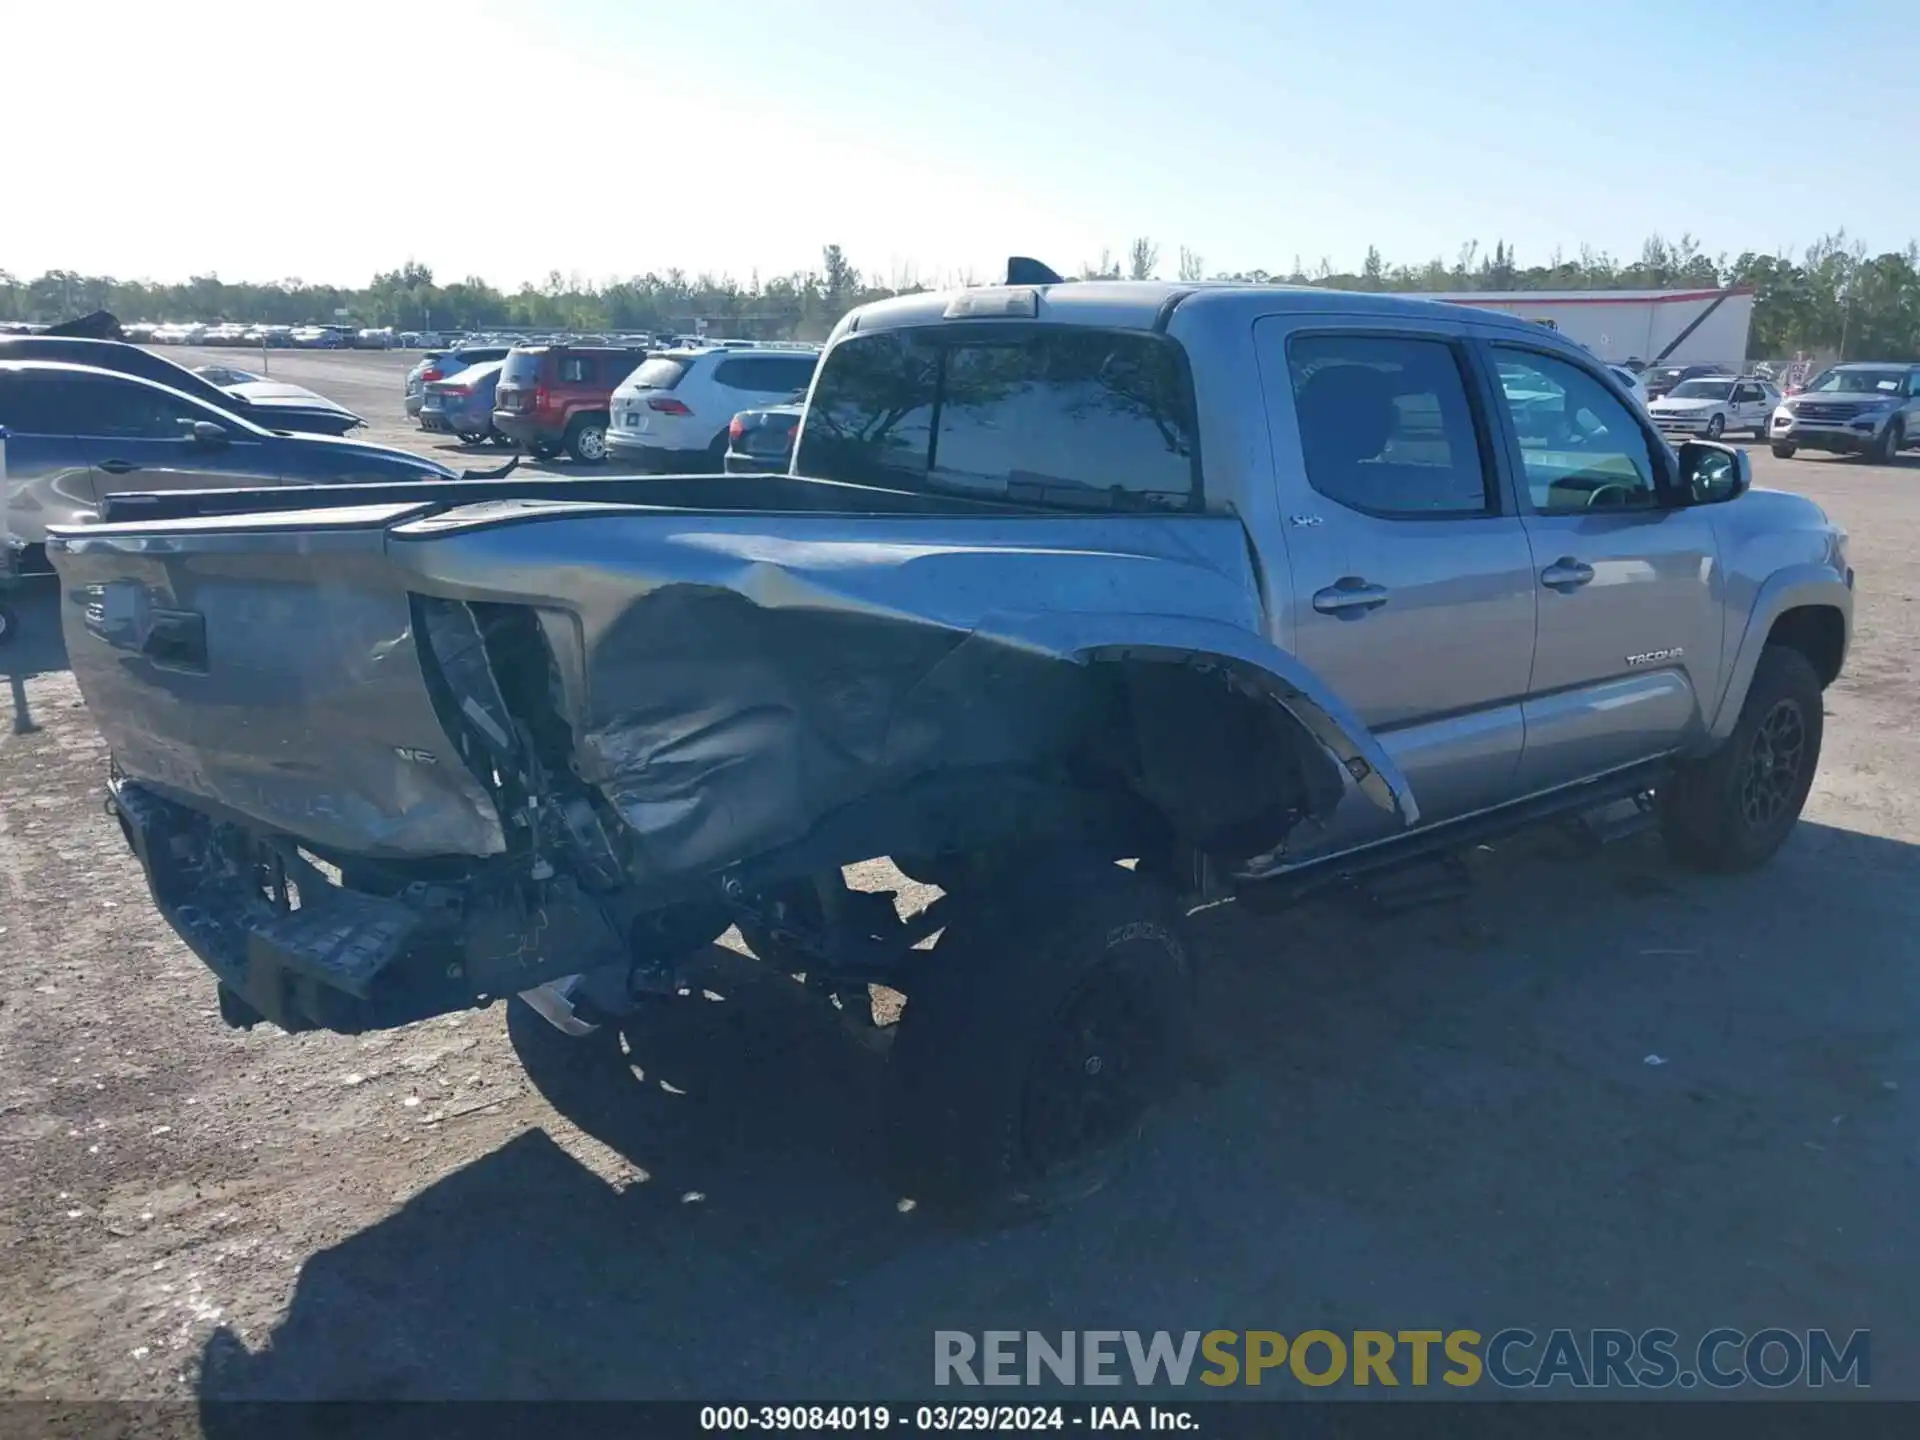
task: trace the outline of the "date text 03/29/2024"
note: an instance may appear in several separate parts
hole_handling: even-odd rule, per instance
[[[709,1433],[770,1433],[825,1434],[839,1432],[1002,1433],[1080,1430],[1196,1433],[1200,1423],[1191,1410],[1164,1405],[996,1405],[938,1404],[907,1407],[814,1404],[789,1406],[702,1406],[699,1417],[700,1430]]]

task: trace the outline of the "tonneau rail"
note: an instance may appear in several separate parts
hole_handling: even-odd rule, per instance
[[[1033,506],[958,495],[932,494],[779,474],[680,475],[567,478],[544,476],[486,480],[409,481],[122,493],[107,496],[98,509],[102,524],[149,524],[220,516],[308,511],[375,505],[425,503],[439,508],[514,501],[574,502],[695,511],[725,510],[873,514],[1032,514]]]

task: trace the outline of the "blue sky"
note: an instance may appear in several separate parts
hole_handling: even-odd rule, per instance
[[[813,265],[829,240],[878,278],[989,278],[1015,250],[1067,269],[1151,235],[1169,275],[1184,244],[1214,270],[1358,265],[1369,243],[1406,262],[1506,239],[1526,264],[1581,245],[1630,254],[1650,232],[1696,234],[1709,251],[1798,247],[1841,227],[1879,251],[1920,236],[1920,11],[1908,0],[1861,0],[1827,12],[1778,0],[1612,0],[1608,4],[1083,0],[674,0],[458,0],[444,7],[338,0],[319,6],[193,0],[189,7],[68,0],[10,12],[15,52],[56,61],[9,69],[9,114],[41,117],[39,138],[8,147],[0,267],[27,274],[52,266],[170,280],[210,268],[230,279],[304,278],[356,284],[412,255],[449,280],[471,272],[508,286],[555,269],[595,280],[670,267],[763,276]],[[441,151],[485,164],[480,174],[440,169]],[[69,65],[90,76],[81,100]]]

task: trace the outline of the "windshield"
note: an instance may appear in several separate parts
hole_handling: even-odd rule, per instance
[[[1723,400],[1729,398],[1732,388],[1732,382],[1696,379],[1682,382],[1671,390],[1670,399],[1696,399]]]
[[[1904,379],[1904,372],[1891,369],[1829,369],[1807,385],[1806,390],[1812,393],[1891,395],[1898,392]]]

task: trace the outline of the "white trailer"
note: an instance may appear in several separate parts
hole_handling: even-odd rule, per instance
[[[1607,362],[1643,361],[1649,364],[1718,364],[1738,369],[1745,362],[1755,294],[1748,287],[1726,289],[1583,291],[1461,292],[1425,297],[1499,311],[1549,325]]]

